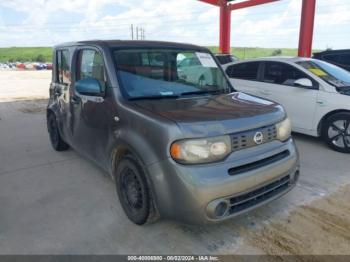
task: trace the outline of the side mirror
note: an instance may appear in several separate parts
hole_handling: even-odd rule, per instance
[[[97,79],[93,78],[87,78],[79,80],[75,84],[75,90],[79,93],[83,95],[98,96],[100,95],[101,96],[103,95],[103,91],[101,87],[100,83]]]
[[[294,81],[294,85],[302,88],[313,88],[313,84],[311,80],[307,78],[301,78],[299,79],[298,79]]]

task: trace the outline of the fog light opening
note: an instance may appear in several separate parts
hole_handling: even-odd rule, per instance
[[[217,217],[221,217],[225,215],[228,209],[228,203],[223,201],[219,203],[216,207],[214,213],[215,211],[215,216]]]
[[[301,171],[297,170],[294,175],[294,183],[296,183],[297,182],[299,178],[300,172]]]

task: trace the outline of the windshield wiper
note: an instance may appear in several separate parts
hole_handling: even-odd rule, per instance
[[[182,96],[193,95],[204,94],[220,94],[224,92],[221,90],[204,90],[206,91],[202,90],[204,91],[200,91],[184,92],[179,95]]]
[[[135,100],[152,99],[156,100],[160,99],[173,98],[178,98],[179,96],[180,95],[175,95],[175,94],[173,95],[160,95],[148,96],[132,97],[128,99],[131,100]]]
[[[179,94],[165,95],[144,96],[136,97],[132,97],[128,99],[131,100],[141,100],[146,99],[144,100],[150,99],[154,100],[172,98],[178,98],[184,96],[192,95],[211,94],[218,94],[225,93],[221,90],[204,90],[202,91],[198,91],[184,92]]]

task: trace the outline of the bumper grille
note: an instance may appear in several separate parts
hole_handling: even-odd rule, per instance
[[[241,166],[230,168],[228,171],[229,175],[237,175],[246,172],[263,167],[264,166],[268,165],[283,159],[289,156],[290,154],[291,153],[287,150],[284,151],[269,157],[250,163]]]
[[[277,137],[277,133],[275,125],[271,125],[273,126],[269,126],[252,130],[242,132],[233,134],[231,136],[232,145],[232,149],[235,151],[246,148],[247,148],[258,145],[254,142],[254,137],[257,132],[261,132],[263,136],[262,144],[267,143],[276,139]]]
[[[282,178],[262,187],[255,190],[229,199],[230,204],[229,215],[234,214],[246,209],[257,205],[279,194],[288,189],[291,184],[290,177],[289,175]]]

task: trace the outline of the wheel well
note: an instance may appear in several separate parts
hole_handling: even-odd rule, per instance
[[[120,146],[112,152],[112,177],[114,180],[114,172],[116,171],[118,164],[124,155],[130,154],[130,150],[126,147],[124,146]]]
[[[111,159],[112,163],[111,162],[112,170],[112,179],[114,179],[114,174],[117,168],[120,161],[123,157],[127,155],[131,155],[143,168],[144,164],[142,160],[136,152],[129,146],[125,144],[119,146],[114,150],[113,150]]]
[[[342,110],[335,110],[330,112],[323,116],[321,120],[319,122],[317,130],[319,137],[321,134],[324,122],[331,116],[338,113],[350,113],[350,111],[348,110],[344,110],[340,109]]]

